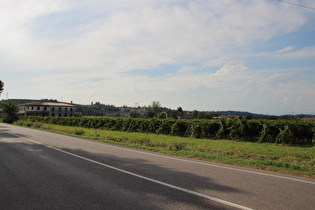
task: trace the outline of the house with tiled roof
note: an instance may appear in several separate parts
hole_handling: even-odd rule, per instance
[[[22,116],[34,116],[53,117],[71,117],[75,115],[75,105],[68,104],[64,103],[41,102],[32,102],[30,103],[22,104],[18,105],[19,111],[18,109],[18,114]]]

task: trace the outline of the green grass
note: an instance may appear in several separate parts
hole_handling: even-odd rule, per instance
[[[214,140],[189,138],[143,133],[124,132],[105,130],[97,130],[78,127],[61,126],[48,124],[24,122],[18,122],[17,125],[26,126],[84,138],[96,140],[154,151],[162,153],[218,162],[268,170],[284,173],[305,176],[315,178],[315,146],[286,146],[269,143],[256,143],[227,140]]]

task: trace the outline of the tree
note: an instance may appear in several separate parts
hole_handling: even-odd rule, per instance
[[[130,118],[139,118],[140,116],[140,112],[134,109],[131,109],[129,113],[128,114]]]
[[[149,118],[157,117],[158,115],[161,111],[161,103],[158,101],[153,101],[151,105],[149,105],[147,115],[148,119]]]
[[[197,119],[198,117],[199,111],[195,110],[192,112],[192,115],[193,119]]]
[[[206,117],[206,113],[202,111],[203,112],[198,112],[197,118],[200,119],[205,119]]]
[[[178,111],[180,112],[182,116],[184,115],[184,111],[183,111],[182,107],[178,107],[177,110]]]
[[[0,95],[1,97],[1,93],[3,92],[4,87],[4,83],[0,80]]]
[[[1,106],[3,110],[3,122],[12,124],[14,122],[18,120],[18,116],[17,111],[18,113],[18,107],[10,101],[7,101],[9,102],[1,103]]]

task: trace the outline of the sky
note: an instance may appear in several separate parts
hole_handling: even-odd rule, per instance
[[[181,107],[185,110],[214,111],[248,111],[253,113],[279,115],[288,114],[315,114],[315,0],[309,0],[156,0],[0,0],[0,79],[6,84],[0,99],[53,99],[82,104],[97,102],[119,106],[148,106],[154,101],[159,101],[162,106],[174,109]]]

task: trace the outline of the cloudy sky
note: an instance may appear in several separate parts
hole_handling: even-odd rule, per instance
[[[136,106],[150,105],[152,101],[160,101],[163,106],[175,109],[180,106],[185,110],[215,111],[224,110],[247,111],[264,114],[295,114],[302,113],[315,114],[315,1],[311,0],[227,0],[56,0],[0,0],[0,78],[5,84],[5,89],[0,99],[13,98],[41,99],[46,98],[84,104],[98,101],[106,104]],[[290,3],[306,6],[305,7],[289,4]]]

